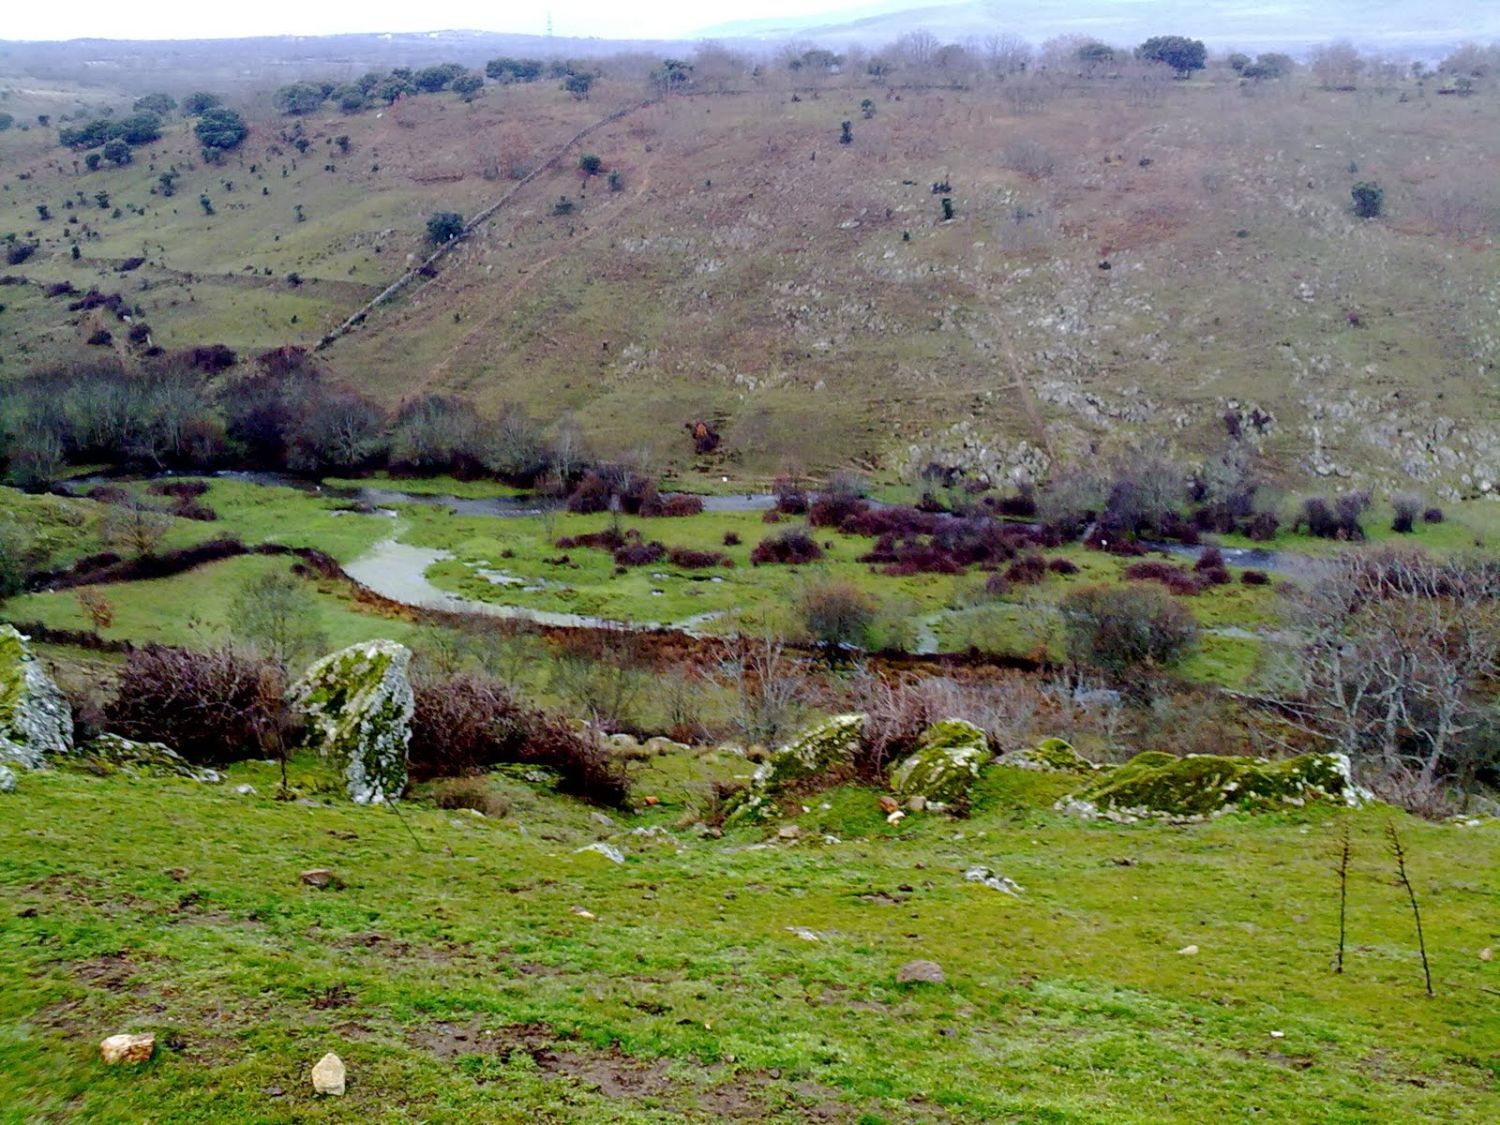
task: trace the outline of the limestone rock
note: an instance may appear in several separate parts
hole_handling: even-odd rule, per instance
[[[0,793],[12,792],[16,787],[16,776],[13,770],[6,766],[0,764]]]
[[[336,889],[343,887],[343,882],[331,869],[319,868],[301,872],[299,878],[306,885],[321,889],[331,886]]]
[[[943,970],[939,964],[930,960],[918,959],[903,964],[898,970],[896,978],[898,983],[944,983],[946,978]]]
[[[118,1034],[107,1037],[100,1044],[100,1052],[103,1062],[110,1065],[125,1063],[142,1063],[151,1059],[155,1046],[155,1034],[144,1034]]]
[[[315,662],[290,690],[292,705],[308,719],[310,745],[324,755],[344,764],[348,796],[357,804],[382,803],[400,796],[407,784],[407,751],[414,700],[408,673],[411,654],[405,646],[384,639],[352,645]]]
[[[776,797],[789,786],[851,763],[860,741],[866,720],[863,714],[834,715],[807,728],[788,743],[777,749],[756,770],[749,785],[732,804],[725,822],[743,822],[766,819],[776,814]]]
[[[30,769],[42,768],[47,756],[69,755],[73,749],[73,728],[71,708],[66,698],[32,652],[28,639],[10,624],[0,624],[0,763],[8,763]]]
[[[315,1094],[322,1096],[343,1096],[346,1089],[346,1068],[339,1056],[332,1052],[327,1052],[311,1070],[311,1080]]]
[[[1180,758],[1161,752],[1146,752],[1105,773],[1085,788],[1057,803],[1056,808],[1089,818],[1103,817],[1125,823],[1155,817],[1179,820],[1207,819],[1231,810],[1260,811],[1321,801],[1356,806],[1371,796],[1353,783],[1348,757],[1340,754],[1307,754],[1274,762],[1259,758],[1193,755]]]
[[[113,733],[103,733],[79,748],[82,754],[98,765],[133,773],[180,776],[204,782],[219,782],[223,777],[214,769],[194,767],[168,746],[158,742],[138,742]]]
[[[1000,764],[1019,768],[1052,773],[1086,773],[1105,768],[1084,758],[1065,740],[1053,737],[1045,738],[1035,746],[1013,751],[1000,757]]]
[[[950,719],[932,725],[922,735],[915,751],[894,768],[889,782],[898,799],[910,806],[920,798],[917,808],[926,809],[965,803],[982,767],[991,755],[984,731],[964,720]]]

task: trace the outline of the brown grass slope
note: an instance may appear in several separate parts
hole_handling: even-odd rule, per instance
[[[524,404],[544,420],[573,415],[603,453],[649,450],[659,463],[690,460],[683,422],[705,416],[722,423],[724,469],[750,473],[859,463],[895,473],[935,457],[1001,474],[1142,444],[1198,455],[1221,444],[1225,410],[1260,408],[1270,420],[1250,435],[1284,477],[1347,476],[1469,494],[1500,477],[1494,241],[1499,232],[1500,94],[1447,98],[1414,81],[1388,91],[1326,92],[1300,81],[1250,87],[1202,76],[1140,88],[1106,80],[1049,84],[1039,107],[1020,114],[1000,83],[967,90],[891,90],[855,83],[793,94],[773,81],[737,94],[672,98],[613,123],[586,142],[621,179],[619,192],[576,171],[576,153],[528,186],[443,262],[438,276],[410,290],[324,354],[349,381],[392,402],[429,389]],[[586,124],[641,96],[638,84],[604,79],[585,103],[546,85],[490,90],[472,107],[447,96],[406,100],[385,113],[307,120],[314,147],[281,177],[293,154],[275,135],[286,121],[261,121],[234,168],[193,168],[170,201],[144,194],[165,160],[193,161],[184,128],[113,179],[147,214],[84,218],[103,234],[72,264],[55,217],[27,276],[106,284],[109,261],[144,252],[149,262],[124,283],[168,347],[221,339],[241,348],[314,341],[417,259],[426,215],[439,208],[474,213]],[[0,326],[36,355],[10,358],[3,370],[73,348],[86,329],[33,295],[13,301]],[[0,233],[26,223],[37,198],[93,188],[54,147],[0,198]],[[1351,215],[1349,187],[1369,178],[1386,188],[1386,217],[1365,223]],[[945,224],[932,183],[949,180],[957,217]],[[349,157],[330,156],[335,135],[351,136]],[[853,122],[853,144],[837,143],[842,120]],[[201,213],[198,193],[211,194],[217,215]],[[577,205],[570,215],[552,213],[563,194]]]

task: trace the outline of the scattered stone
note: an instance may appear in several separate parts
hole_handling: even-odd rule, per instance
[[[879,806],[882,812],[888,814],[897,811],[901,805],[892,797],[888,795],[882,795],[879,799]]]
[[[614,863],[622,865],[625,861],[625,857],[617,847],[605,842],[598,842],[576,849],[577,853],[589,852],[599,854]]]
[[[1491,947],[1485,947],[1479,951],[1479,959],[1484,962],[1488,962],[1492,960],[1493,952]]]
[[[341,889],[345,885],[342,879],[329,869],[318,868],[306,870],[300,873],[299,879],[306,885],[320,889],[331,887],[335,889]]]
[[[903,964],[898,970],[896,978],[898,983],[913,983],[917,982],[941,984],[946,980],[944,972],[939,964],[930,960],[918,959]]]
[[[795,840],[801,837],[802,831],[800,827],[796,825],[784,825],[778,831],[778,837],[785,840]]]
[[[777,813],[776,799],[783,790],[794,783],[849,765],[859,744],[866,720],[864,714],[844,714],[831,717],[804,730],[790,742],[773,752],[756,770],[749,785],[732,799],[725,823],[745,822],[768,819]]]
[[[892,770],[890,784],[897,798],[908,802],[921,798],[923,808],[965,804],[982,766],[991,757],[988,742],[983,731],[969,722],[958,719],[950,719],[931,725],[921,736],[916,750]]]
[[[980,865],[973,865],[966,870],[964,876],[966,881],[979,883],[1007,894],[1016,895],[1025,889],[1007,876],[999,875],[988,867]]]
[[[643,798],[643,804],[647,807],[656,807],[660,802],[658,797],[653,795],[648,795]]]
[[[343,1096],[346,1089],[346,1068],[339,1056],[332,1052],[327,1052],[311,1070],[311,1081],[315,1094],[322,1096]]]
[[[1285,1039],[1285,1032],[1278,1030],[1273,1030],[1269,1032],[1270,1037],[1274,1039]]]
[[[1180,758],[1166,753],[1148,751],[1113,769],[1077,793],[1058,801],[1055,808],[1090,819],[1101,817],[1123,823],[1154,817],[1176,820],[1204,820],[1231,810],[1260,811],[1324,800],[1354,807],[1371,796],[1353,783],[1348,757],[1341,754],[1309,754],[1278,761],[1246,757],[1191,755]]]
[[[1176,951],[1181,955],[1190,956],[1196,956],[1199,952],[1199,947],[1195,944],[1190,944]]]
[[[786,931],[795,935],[803,940],[811,942],[820,942],[821,936],[816,932],[806,927],[798,926],[786,926]]]
[[[147,1033],[137,1034],[124,1033],[109,1036],[100,1043],[100,1054],[104,1064],[113,1065],[127,1063],[134,1064],[147,1062],[153,1055],[156,1041],[154,1034]]]
[[[1045,738],[1035,746],[1018,750],[1002,755],[999,760],[1000,764],[1020,768],[1052,773],[1087,773],[1105,768],[1084,758],[1065,740],[1053,737]]]
[[[0,765],[0,793],[5,793],[12,792],[16,788],[17,780],[15,772],[9,767],[4,765]]]
[[[581,918],[588,920],[593,920],[598,916],[588,910],[579,906],[574,906],[569,908],[571,913]]]
[[[348,796],[357,804],[383,803],[400,796],[407,784],[407,751],[414,700],[409,678],[410,650],[394,641],[378,640],[353,645],[316,661],[290,691],[292,703],[309,721],[309,742],[324,755],[344,764]]]
[[[103,733],[80,747],[81,753],[94,765],[111,771],[120,770],[132,774],[179,776],[206,783],[216,783],[222,780],[222,775],[214,769],[195,767],[165,744],[157,742],[140,742],[112,733]]]
[[[178,867],[166,869],[162,872],[174,881],[180,883],[186,880],[189,873],[186,868]]]
[[[888,824],[895,825],[899,824],[901,820],[905,819],[906,813],[899,809],[890,813],[886,818]]]
[[[67,756],[73,752],[73,726],[71,708],[66,698],[32,651],[28,638],[9,624],[0,624],[0,763],[31,769],[43,768],[47,756]]]
[[[240,795],[246,796],[251,795],[255,795],[257,791],[254,786],[247,783],[243,783],[235,787],[235,792]]]

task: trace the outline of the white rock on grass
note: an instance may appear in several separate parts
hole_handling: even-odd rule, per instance
[[[339,1056],[332,1052],[327,1052],[311,1070],[311,1081],[315,1093],[321,1096],[343,1096],[346,1090],[346,1068]]]
[[[151,1059],[155,1046],[155,1036],[149,1033],[139,1034],[112,1034],[100,1043],[100,1053],[102,1061],[110,1066],[125,1063],[143,1063]]]
[[[389,640],[376,640],[351,646],[316,661],[290,691],[291,704],[308,719],[310,746],[344,766],[347,794],[357,804],[383,803],[400,796],[407,784],[407,750],[414,699],[408,673],[411,655],[407,647]]]
[[[71,708],[66,698],[32,652],[28,638],[9,624],[0,624],[0,762],[31,769],[43,768],[46,757],[68,755],[73,751],[73,728]]]
[[[0,793],[6,793],[14,791],[17,781],[15,772],[7,766],[0,765]]]
[[[207,783],[215,783],[222,780],[222,775],[214,769],[195,767],[166,745],[159,742],[141,742],[111,733],[104,733],[80,747],[80,753],[99,765],[132,773],[142,772],[150,774],[180,776]]]

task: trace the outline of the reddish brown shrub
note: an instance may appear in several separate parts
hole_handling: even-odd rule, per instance
[[[1138,581],[1153,581],[1162,585],[1173,594],[1187,596],[1199,593],[1199,582],[1193,575],[1170,563],[1156,560],[1149,560],[1131,564],[1125,569],[1124,576],[1127,580]]]
[[[1048,570],[1057,575],[1075,575],[1081,570],[1076,564],[1067,558],[1055,557],[1048,561]]]
[[[729,531],[724,534],[722,542],[727,547],[737,546],[741,544],[742,540],[739,534],[733,531]]]
[[[117,696],[104,708],[107,729],[136,740],[163,742],[192,763],[217,763],[266,756],[273,749],[276,738],[288,729],[290,720],[282,699],[285,686],[271,663],[224,648],[196,651],[150,644],[130,653],[118,681]]]
[[[1258,570],[1246,570],[1241,575],[1241,583],[1248,586],[1263,586],[1270,584],[1270,578],[1265,572]]]
[[[673,547],[667,550],[667,558],[675,566],[685,569],[702,569],[719,566],[732,565],[732,561],[720,552],[714,551],[704,551],[681,547]]]
[[[1027,553],[1015,559],[1005,571],[1005,578],[1014,585],[1035,584],[1044,580],[1048,568],[1046,559],[1038,553]]]
[[[589,470],[566,500],[569,512],[580,513],[589,513],[606,511],[610,505],[611,489],[609,482],[596,470]]]
[[[616,566],[627,567],[644,566],[657,562],[666,556],[666,547],[657,541],[646,542],[636,539],[631,539],[618,548],[612,553]]]
[[[822,558],[823,552],[816,542],[804,529],[790,529],[762,540],[751,552],[751,561],[753,565],[770,564],[802,564]]]
[[[688,494],[674,494],[663,498],[658,496],[641,505],[638,513],[644,517],[659,517],[678,518],[701,514],[704,506],[701,497]]]

